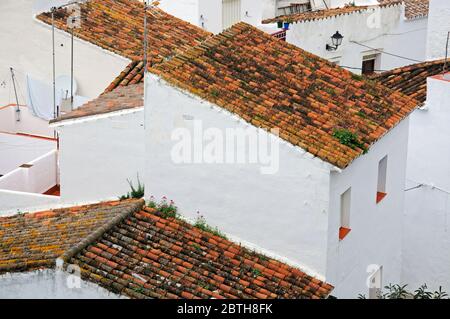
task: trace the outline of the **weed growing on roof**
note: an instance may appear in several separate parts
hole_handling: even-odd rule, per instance
[[[145,188],[144,184],[142,184],[139,178],[139,175],[137,175],[137,187],[134,187],[134,185],[132,181],[128,179],[127,180],[128,183],[130,187],[131,191],[126,194],[118,198],[121,200],[132,199],[140,199],[144,197],[145,192]]]
[[[156,210],[163,215],[164,218],[172,218],[179,219],[178,208],[175,204],[173,200],[168,201],[166,197],[164,196],[159,203],[155,201],[153,196],[152,196],[147,204],[147,206]]]
[[[198,244],[194,243],[193,242],[192,247],[198,251],[202,251],[202,249]]]
[[[353,80],[359,81],[363,80],[363,76],[356,74],[351,72],[351,76]]]
[[[360,111],[357,112],[356,115],[362,118],[366,119],[367,117],[367,116],[364,112],[360,110]]]
[[[212,88],[210,91],[210,93],[212,96],[217,98],[217,96],[218,98],[220,94],[219,90],[215,89],[217,88]]]
[[[253,268],[252,267],[251,272],[254,278],[255,277],[261,276],[262,272],[257,269]]]
[[[196,220],[194,226],[195,227],[206,232],[212,233],[214,235],[220,237],[224,239],[228,239],[227,238],[216,226],[215,228],[211,226],[206,223],[206,219],[198,212],[198,215]]]
[[[333,137],[337,138],[340,142],[342,144],[348,146],[353,149],[359,148],[363,150],[365,154],[366,152],[367,154],[367,149],[361,141],[360,143],[358,136],[354,133],[353,133],[346,129],[335,129],[333,133]]]

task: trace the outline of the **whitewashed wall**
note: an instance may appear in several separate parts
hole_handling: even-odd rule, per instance
[[[0,174],[4,175],[18,168],[20,165],[28,163],[53,150],[56,150],[56,141],[40,139],[12,134],[0,133]]]
[[[47,191],[56,185],[57,185],[57,150],[53,150],[27,163],[32,167],[26,168],[21,166],[0,178],[0,189],[41,194]]]
[[[20,112],[20,121],[17,121],[17,117],[16,112],[17,107],[15,105],[6,107],[0,109],[0,132],[17,133],[21,133],[54,138],[54,130],[50,128],[48,122],[32,115],[26,106],[19,106]]]
[[[427,59],[432,60],[441,58],[445,57],[445,51],[447,36],[450,31],[450,1],[446,0],[430,0],[428,27],[427,50]]]
[[[161,9],[175,16],[193,24],[203,28],[213,33],[219,33],[223,31],[222,10],[222,0],[180,0],[176,1],[161,1],[160,6]],[[275,17],[277,5],[277,0],[241,0],[241,20],[255,26],[261,26],[262,20]]]
[[[383,284],[400,283],[401,263],[401,252],[402,218],[404,206],[404,189],[405,179],[409,120],[405,119],[379,141],[373,145],[368,153],[357,159],[341,173],[332,173],[331,177],[328,250],[327,271],[327,279],[335,285],[334,296],[348,298],[356,298],[360,293],[368,296],[368,288],[365,282],[368,276],[367,267],[372,264],[383,266]],[[351,231],[343,240],[339,241],[338,233],[340,225],[340,196],[351,186],[351,201],[350,224]],[[387,195],[380,203],[376,203],[378,172],[378,162],[387,155],[388,156],[387,173]]]
[[[113,116],[99,118],[92,120],[77,122],[70,124],[66,123],[58,129],[60,133],[60,181],[62,200],[66,202],[71,201],[87,201],[92,200],[115,199],[119,196],[126,194],[129,190],[127,179],[133,180],[136,186],[137,173],[143,179],[144,135],[142,108],[126,113],[119,113]]]
[[[10,273],[0,276],[0,298],[5,299],[118,299],[122,297],[113,294],[101,287],[92,283],[84,281],[80,281],[80,288],[69,288],[73,286],[66,284],[69,282],[73,282],[73,280],[68,278],[68,274],[52,270],[40,270],[36,271],[23,273]]]
[[[450,120],[450,82],[438,79],[428,78],[428,87],[426,109],[416,111],[411,120],[408,161],[406,202],[404,226],[402,279],[405,284],[415,287],[425,283],[432,289],[436,289],[441,285],[445,290],[450,291],[450,249],[450,163],[450,129],[448,124]],[[419,184],[426,184],[416,189]]]
[[[56,207],[60,205],[60,198],[56,196],[50,196],[32,193],[22,192],[13,191],[0,189],[0,216],[4,216],[16,213],[18,212],[41,211]]]
[[[426,18],[407,22],[403,17],[403,6],[399,5],[385,8],[378,8],[373,10],[314,21],[297,23],[292,24],[287,34],[287,41],[310,52],[334,62],[338,62],[342,66],[350,67],[351,72],[361,73],[362,61],[364,56],[378,53],[377,50],[383,50],[390,53],[401,55],[414,60],[423,61],[425,57],[426,29]],[[386,70],[414,63],[414,62],[385,54],[381,54],[379,62],[375,68],[381,70]],[[326,44],[331,44],[331,37],[338,30],[344,37],[342,44],[337,51],[326,51]],[[355,41],[366,46],[364,47],[351,41]]]
[[[204,128],[216,128],[222,131],[228,128],[241,128],[252,127],[207,103],[192,97],[152,77],[149,81],[148,92],[152,92],[146,102],[149,109],[147,119],[145,176],[146,188],[146,198],[153,196],[158,199],[164,196],[175,201],[183,215],[195,220],[198,210],[205,217],[208,223],[233,236],[287,258],[316,274],[325,275],[328,216],[329,176],[330,166],[305,154],[283,142],[279,149],[280,167],[279,172],[273,175],[262,175],[257,164],[175,164],[171,157],[171,150],[176,141],[171,141],[171,135],[174,129],[183,127],[193,131],[193,120],[202,120]]]
[[[33,17],[33,0],[1,0],[0,5],[0,38],[4,44],[0,52],[0,82],[6,81],[6,88],[0,87],[0,106],[16,102],[10,91],[12,85],[9,70],[10,65],[15,69],[18,83],[19,97],[20,104],[26,104],[26,85],[25,76],[28,72],[35,77],[50,84],[52,83],[52,47],[51,28],[47,25],[37,21]],[[74,76],[78,83],[79,94],[91,98],[97,97],[125,67],[129,62],[125,59],[86,42],[76,39],[75,41]],[[57,30],[55,38],[56,52],[56,75],[70,74],[70,36]]]

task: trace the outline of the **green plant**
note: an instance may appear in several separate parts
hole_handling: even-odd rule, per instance
[[[198,215],[195,222],[194,227],[195,227],[206,232],[212,233],[212,234],[222,238],[227,239],[227,238],[217,227],[213,227],[209,225],[206,223],[206,219],[198,212]]]
[[[131,190],[125,195],[120,196],[119,199],[122,200],[131,199],[131,198],[135,199],[139,199],[144,197],[145,193],[145,188],[144,184],[142,184],[139,178],[139,175],[137,175],[137,187],[135,187],[132,181],[128,179],[127,180]]]
[[[353,133],[346,129],[335,129],[333,133],[333,137],[337,138],[340,142],[342,144],[348,146],[353,149],[359,148],[363,150],[365,154],[367,151],[367,149],[362,142],[360,142],[358,137],[357,134]]]
[[[440,286],[438,291],[433,292],[429,291],[427,285],[425,284],[421,286],[412,294],[407,291],[407,285],[401,286],[397,284],[393,285],[394,284],[390,284],[384,287],[385,293],[380,295],[380,299],[404,299],[408,298],[419,299],[448,299],[448,295]],[[362,294],[358,295],[358,299],[366,299],[366,296]]]
[[[255,277],[261,276],[262,273],[258,269],[252,268],[251,272],[254,278]]]
[[[353,80],[357,81],[361,81],[363,78],[363,76],[353,73],[351,73],[351,76]]]
[[[179,219],[178,208],[172,200],[168,201],[166,197],[163,197],[159,203],[155,201],[153,196],[152,196],[147,204],[147,206],[156,210],[163,215],[164,218],[174,218]]]

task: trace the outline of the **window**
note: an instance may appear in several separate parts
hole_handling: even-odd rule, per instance
[[[348,189],[348,190],[344,192],[341,196],[340,203],[340,220],[339,239],[342,240],[346,237],[351,230],[350,227],[350,221],[351,199],[351,188]]]
[[[369,278],[369,299],[380,299],[382,291],[382,276],[383,268],[384,267],[375,265],[370,265],[376,267],[373,271]],[[370,268],[367,269],[371,270]]]
[[[387,173],[387,169],[388,157],[386,156],[382,159],[381,159],[378,165],[378,178],[377,187],[376,202],[378,203],[382,201],[386,196],[387,194],[386,187]]]
[[[373,55],[364,56],[363,58],[362,67],[362,74],[365,75],[369,75],[375,73],[375,72],[378,62],[379,55],[375,54],[371,54]]]

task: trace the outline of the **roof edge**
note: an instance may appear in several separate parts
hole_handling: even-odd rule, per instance
[[[145,203],[145,199],[141,199],[133,203],[131,203],[129,207],[106,224],[102,226],[95,231],[89,235],[78,244],[67,251],[56,260],[56,265],[59,267],[68,262],[73,257],[89,245],[99,239],[103,234],[107,232],[130,216],[132,214],[140,210],[144,207]]]

